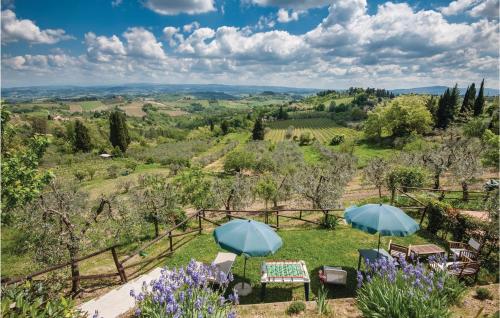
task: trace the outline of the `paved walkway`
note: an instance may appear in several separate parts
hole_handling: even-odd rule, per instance
[[[134,308],[135,304],[135,300],[130,295],[130,290],[140,291],[144,281],[149,284],[149,282],[160,277],[161,268],[156,268],[148,273],[136,278],[117,288],[112,290],[105,294],[80,305],[79,307],[83,312],[87,312],[89,317],[92,317],[97,309],[99,318],[116,318]]]

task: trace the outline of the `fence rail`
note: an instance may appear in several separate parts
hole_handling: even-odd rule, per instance
[[[280,218],[296,220],[321,226],[326,221],[329,216],[340,218],[342,217],[330,213],[337,211],[343,211],[343,209],[279,209],[257,210],[236,210],[214,209],[199,210],[181,222],[168,229],[162,234],[150,241],[144,244],[120,260],[116,250],[120,245],[114,245],[82,257],[19,277],[6,278],[2,278],[1,282],[4,286],[17,283],[32,279],[57,270],[73,265],[100,255],[107,252],[111,252],[111,257],[116,268],[116,272],[94,274],[90,275],[79,275],[68,278],[75,281],[119,277],[121,283],[127,282],[128,278],[140,272],[141,269],[130,272],[131,269],[140,265],[146,266],[154,261],[172,255],[179,248],[186,243],[181,240],[173,240],[195,233],[198,235],[202,233],[204,222],[208,223],[212,225],[219,226],[224,219],[231,220],[232,218],[247,219],[243,214],[250,216],[264,216],[264,222],[270,226],[280,229]],[[153,256],[148,259],[132,262],[133,258],[164,239],[168,239],[164,251],[157,255]],[[323,220],[311,220],[303,218],[308,214],[319,212],[323,213]],[[194,220],[198,221],[197,227],[186,231],[177,232]],[[214,220],[207,217],[207,212],[219,214],[220,218]],[[275,224],[272,223],[270,216],[275,216]],[[290,215],[298,212],[298,216]]]

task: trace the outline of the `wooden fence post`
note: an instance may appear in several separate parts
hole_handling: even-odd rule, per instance
[[[299,215],[299,219],[302,219],[302,210],[300,210]]]
[[[112,254],[114,262],[116,266],[118,273],[120,277],[121,282],[123,283],[127,282],[127,278],[123,267],[121,263],[119,262],[116,251],[115,247],[114,245],[111,249]]]
[[[169,237],[169,249],[172,254],[173,252],[173,242],[172,233],[170,230],[168,235]]]
[[[279,212],[280,211],[276,210],[276,225],[278,229],[279,227]]]
[[[328,221],[328,210],[324,210],[326,211],[323,211],[324,215],[324,224],[326,225]]]
[[[201,213],[202,212],[198,211],[198,220],[199,230],[199,234],[203,233],[202,232],[202,218]]]
[[[421,210],[423,210],[422,213],[422,215],[419,223],[420,227],[422,224],[426,213],[427,207],[425,207]]]

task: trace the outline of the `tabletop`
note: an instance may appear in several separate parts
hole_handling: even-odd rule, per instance
[[[303,260],[295,261],[289,261],[286,260],[282,261],[269,261],[263,262],[262,267],[262,273],[261,282],[266,283],[280,282],[287,283],[306,283],[310,281],[308,271],[305,263]]]
[[[445,250],[442,248],[434,244],[425,244],[421,245],[414,245],[410,246],[410,250],[414,252],[418,255],[425,255],[440,254],[444,254]]]

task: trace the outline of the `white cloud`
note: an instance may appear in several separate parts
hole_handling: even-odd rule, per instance
[[[2,56],[2,79],[8,84],[24,81],[47,83],[51,81],[95,81],[95,74],[104,74],[99,79],[106,82],[118,83],[127,81],[250,84],[337,88],[353,86],[371,86],[388,88],[433,85],[451,85],[456,81],[462,86],[485,77],[488,87],[498,86],[499,29],[497,20],[479,16],[479,9],[486,10],[487,4],[477,9],[478,18],[473,21],[450,22],[442,12],[435,10],[419,10],[404,3],[385,3],[377,7],[374,12],[368,11],[365,0],[337,0],[329,7],[329,14],[314,28],[303,34],[291,34],[285,31],[267,30],[275,15],[267,16],[260,21],[264,30],[249,27],[241,28],[226,26],[214,28],[200,27],[184,35],[179,28],[168,26],[164,28],[162,37],[172,46],[171,54],[166,55],[161,44],[150,31],[142,28],[130,28],[121,36],[106,37],[88,33],[86,37],[87,55],[69,57],[60,51],[40,56],[32,55]],[[470,13],[486,0],[465,9],[464,13]],[[285,9],[289,16],[298,9]]]
[[[179,34],[180,29],[176,27],[168,26],[163,29],[163,33],[165,38],[168,42],[171,47],[175,46],[177,44],[176,37],[176,36],[180,36],[182,40],[182,34]]]
[[[186,13],[191,15],[205,13],[215,11],[214,0],[147,0],[144,2],[145,8],[146,7],[161,15],[175,15],[183,13]]]
[[[146,58],[161,59],[165,59],[165,53],[162,47],[162,43],[158,42],[157,41],[153,33],[143,28],[135,27],[128,29],[123,35],[127,41],[127,53],[130,55],[142,57]]]
[[[330,4],[333,0],[247,0],[246,2],[261,6],[272,7],[287,8],[301,10],[305,10],[313,8],[317,8],[324,7]]]
[[[472,17],[485,17],[493,19],[494,18],[498,19],[499,15],[499,7],[500,1],[498,0],[486,0],[471,9],[469,13]]]
[[[28,19],[18,19],[13,11],[8,9],[1,12],[1,29],[2,43],[22,41],[38,44],[53,44],[63,40],[71,39],[72,37],[67,35],[63,29],[48,29],[42,30],[32,21]]]
[[[100,62],[109,62],[114,56],[126,54],[125,48],[121,40],[115,35],[110,37],[100,36],[96,36],[94,33],[90,32],[85,34],[85,43],[87,46],[87,53],[90,59]]]
[[[457,1],[452,1],[448,6],[439,8],[440,12],[447,16],[452,15],[456,15],[463,12],[470,7],[479,1],[477,0],[455,0]]]
[[[184,25],[183,27],[183,31],[187,33],[191,33],[194,30],[198,29],[200,26],[200,25],[197,21],[193,21],[192,23]]]
[[[293,21],[297,21],[299,18],[299,14],[303,12],[301,11],[294,11],[292,10],[289,14],[289,11],[285,9],[282,8],[278,10],[277,17],[277,21],[281,23],[287,23]]]
[[[254,28],[256,28],[260,30],[268,28],[274,28],[274,27],[276,23],[272,17],[271,15],[269,16],[260,16],[258,21]]]

